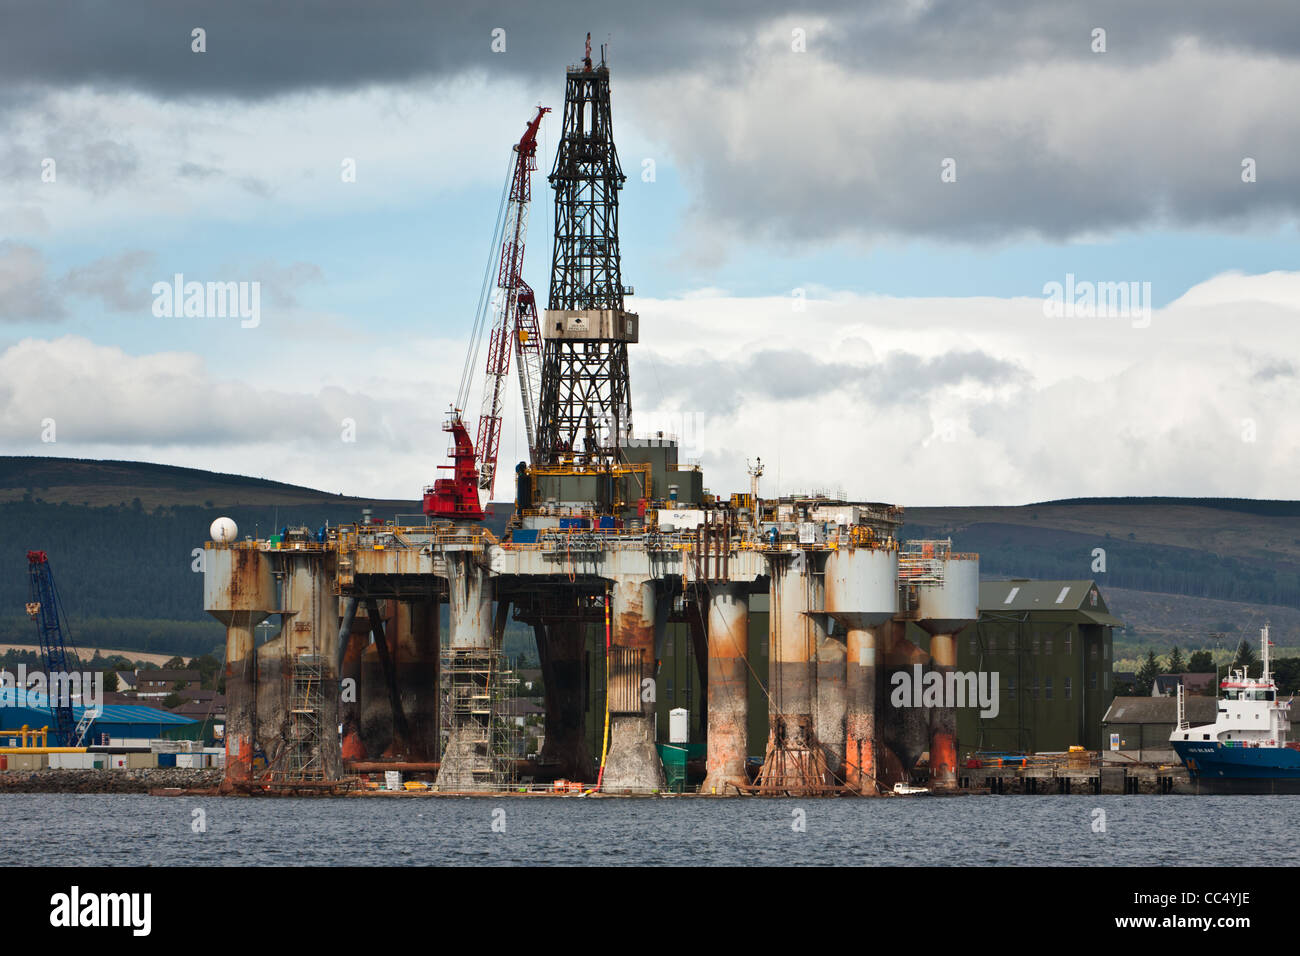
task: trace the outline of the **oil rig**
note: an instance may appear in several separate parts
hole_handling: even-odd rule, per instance
[[[555,206],[550,289],[541,313],[521,273],[538,129],[547,110],[539,107],[518,144],[498,230],[501,254],[492,294],[483,296],[474,338],[492,322],[476,441],[462,417],[478,368],[474,343],[446,427],[452,438],[450,473],[424,489],[422,519],[383,521],[366,514],[354,524],[239,540],[232,521],[219,518],[205,552],[204,607],[226,626],[226,788],[338,789],[357,768],[387,766],[433,772],[438,792],[493,792],[513,785],[519,756],[504,744],[503,703],[511,690],[500,643],[511,620],[532,629],[545,680],[545,734],[538,765],[604,793],[650,793],[666,787],[654,713],[667,628],[686,624],[700,685],[706,773],[701,792],[711,794],[875,794],[907,776],[926,751],[932,788],[956,787],[955,709],[946,706],[898,707],[889,703],[888,675],[913,668],[945,675],[956,667],[956,633],[978,617],[978,557],[952,552],[945,542],[903,542],[901,507],[818,495],[760,498],[758,462],[749,489],[725,496],[707,493],[701,467],[682,462],[673,436],[634,434],[627,351],[641,336],[639,315],[628,310],[619,245],[618,197],[625,180],[613,138],[609,66],[592,60],[589,34],[583,62],[567,68],[561,137],[550,176]],[[506,376],[515,357],[530,457],[515,468],[515,508],[500,535],[487,530],[483,505],[494,489]],[[751,652],[751,605],[766,606],[765,668]],[[766,739],[751,739],[751,708],[767,710]],[[927,649],[907,639],[909,622],[929,636]],[[273,636],[259,645],[254,635],[274,617]],[[585,716],[593,708],[603,716],[593,736]]]

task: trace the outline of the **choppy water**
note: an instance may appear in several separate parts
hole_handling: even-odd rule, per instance
[[[1300,852],[1300,796],[1017,796],[862,800],[734,799],[604,799],[438,798],[316,799],[168,798],[118,795],[13,794],[0,796],[0,844],[5,862],[32,865],[509,865],[514,864],[695,865],[1223,865],[1225,846],[1249,834],[1251,864],[1293,863]],[[193,832],[201,818],[206,832]]]

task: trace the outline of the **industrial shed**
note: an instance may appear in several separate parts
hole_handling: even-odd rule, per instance
[[[1131,753],[1140,760],[1173,759],[1169,738],[1177,722],[1177,699],[1173,697],[1115,697],[1102,721],[1109,747],[1109,735],[1116,734],[1120,737],[1119,750]],[[1216,718],[1217,701],[1214,697],[1188,696],[1185,701],[1187,719],[1190,725],[1212,724]]]
[[[972,707],[958,711],[958,737],[961,751],[1060,752],[1076,745],[1095,751],[1103,749],[1102,718],[1115,692],[1112,683],[1112,630],[1124,623],[1110,613],[1095,581],[1088,579],[1046,581],[1016,579],[982,582],[979,587],[979,620],[961,632],[957,640],[959,670],[996,672],[999,676],[1000,709],[995,718],[980,718]]]
[[[93,721],[85,741],[87,746],[111,743],[120,746],[147,746],[152,739],[196,739],[202,726],[198,721],[147,706],[114,704],[104,706],[100,715]],[[6,686],[0,689],[0,746],[16,746],[17,739],[6,735],[19,730],[24,725],[36,729],[55,723],[46,695]],[[73,704],[73,720],[80,721],[86,709],[78,704]]]

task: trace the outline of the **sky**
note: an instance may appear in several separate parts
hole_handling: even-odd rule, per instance
[[[567,66],[581,60],[585,32],[608,47],[615,138],[627,180],[620,196],[622,269],[642,331],[630,354],[634,432],[671,431],[716,494],[748,489],[747,462],[764,460],[763,495],[819,490],[905,505],[1005,505],[1094,494],[1292,498],[1300,453],[1300,113],[1300,14],[1290,2],[907,2],[547,3],[215,3],[10,0],[0,32],[0,454],[143,460],[257,476],[360,496],[416,498],[447,456],[442,424],[465,365],[511,148],[540,103],[557,110],[543,122],[524,276],[545,298],[554,214],[549,185]],[[187,315],[158,301],[179,274],[185,281],[258,284],[258,316]],[[500,451],[505,469],[527,455],[513,376]],[[479,409],[482,369],[475,368],[470,417]]]

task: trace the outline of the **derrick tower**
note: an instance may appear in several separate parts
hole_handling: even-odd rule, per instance
[[[618,232],[618,193],[625,180],[613,141],[608,70],[602,52],[600,65],[592,65],[589,34],[583,64],[568,69],[562,135],[549,181],[555,190],[555,231],[550,293],[541,331],[544,342],[539,409],[537,463],[556,464],[568,461],[596,465],[616,464],[631,427],[627,345],[638,340],[637,316],[624,310],[624,297],[633,291],[622,285]]]

